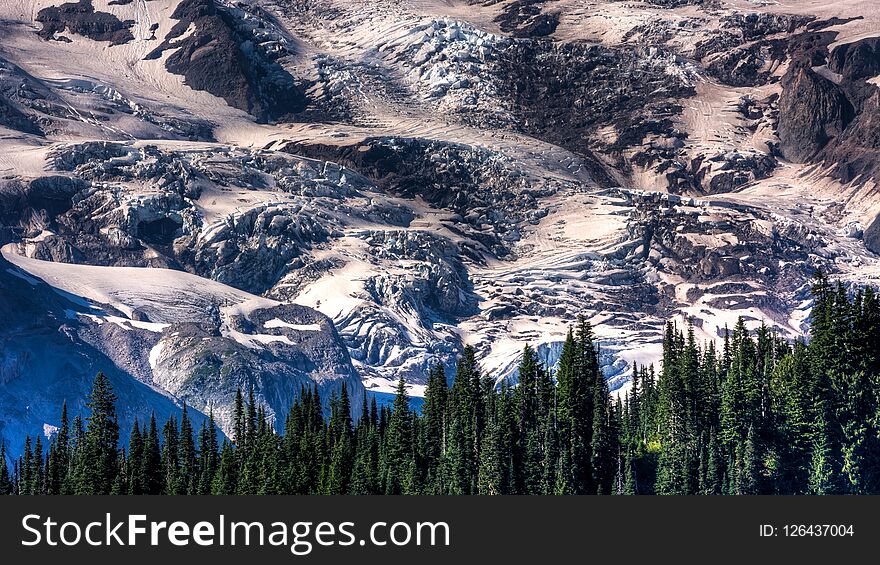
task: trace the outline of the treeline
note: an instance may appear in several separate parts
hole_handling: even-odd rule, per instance
[[[5,456],[0,456],[0,494],[787,494],[880,493],[880,304],[872,288],[851,295],[819,274],[813,284],[814,303],[809,343],[789,343],[763,326],[750,334],[742,321],[718,343],[697,344],[693,329],[666,325],[661,369],[635,367],[630,390],[621,399],[610,396],[589,323],[582,318],[568,334],[555,374],[544,368],[532,347],[524,348],[516,387],[481,375],[474,349],[464,349],[451,388],[441,366],[430,371],[421,415],[411,411],[404,381],[400,382],[392,408],[363,403],[359,420],[353,422],[346,388],[331,397],[329,416],[316,389],[303,391],[287,415],[283,433],[279,435],[251,394],[236,394],[231,439],[219,441],[213,415],[196,433],[186,410],[158,428],[155,419],[131,429],[127,450],[120,449],[114,396],[107,378],[99,373],[88,401],[89,415],[69,422],[65,406],[58,431],[45,446],[41,437],[26,440],[23,454],[9,470]]]
[[[667,326],[664,344],[662,369],[656,380],[652,367],[638,370],[623,408],[623,493],[700,494],[880,494],[880,305],[874,288],[865,288],[850,296],[842,285],[832,286],[820,272],[815,279],[809,345],[801,341],[790,344],[763,326],[751,337],[740,320],[733,332],[726,336],[719,351],[713,343],[699,346],[690,327],[685,334]]]

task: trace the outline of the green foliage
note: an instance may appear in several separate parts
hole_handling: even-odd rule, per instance
[[[154,416],[144,427],[135,422],[130,432],[127,453],[120,449],[114,395],[107,377],[99,373],[88,398],[88,414],[69,422],[65,403],[58,431],[45,447],[42,437],[26,438],[22,456],[10,467],[5,446],[0,446],[0,494],[630,494],[880,494],[880,302],[872,288],[850,293],[818,273],[813,288],[815,299],[809,342],[788,343],[765,326],[749,332],[741,319],[720,343],[697,344],[694,328],[666,325],[660,371],[651,366],[633,366],[631,389],[615,398],[609,392],[589,322],[581,316],[567,334],[555,374],[545,367],[532,347],[523,348],[515,385],[483,376],[476,351],[468,346],[459,360],[451,388],[441,365],[430,368],[421,416],[411,411],[406,382],[401,378],[391,409],[363,399],[354,423],[348,388],[332,391],[326,405],[315,388],[302,388],[279,433],[250,388],[245,396],[239,389],[233,404],[230,441],[219,442],[213,412],[196,434],[186,405],[179,420],[171,418],[159,430]]]

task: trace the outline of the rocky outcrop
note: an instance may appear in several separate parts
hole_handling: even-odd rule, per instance
[[[840,135],[854,118],[854,109],[838,85],[818,74],[805,66],[801,66],[783,81],[783,91],[779,103],[779,124],[780,150],[785,157],[796,162],[804,162],[810,160],[832,139]]]
[[[0,127],[4,127],[24,133],[43,136],[43,132],[37,124],[25,114],[17,108],[4,96],[0,92]]]
[[[875,254],[880,254],[880,215],[878,215],[864,231],[862,236],[866,247]]]
[[[421,231],[374,231],[365,236],[371,254],[380,259],[400,261],[418,261],[420,266],[415,276],[406,281],[396,280],[392,277],[377,277],[370,281],[369,288],[376,297],[378,303],[394,305],[410,304],[429,324],[432,319],[449,319],[474,315],[477,311],[478,298],[472,293],[472,287],[456,246],[449,241]]]
[[[172,14],[172,18],[178,20],[161,45],[147,55],[147,59],[159,58],[166,50],[174,51],[165,61],[169,72],[184,76],[186,84],[196,90],[202,90],[223,98],[229,105],[246,111],[261,121],[273,121],[304,111],[307,101],[303,89],[283,67],[274,60],[282,51],[278,40],[257,42],[247,25],[240,25],[235,13],[217,6],[214,0],[183,0]],[[186,33],[191,28],[195,29],[193,33]]]
[[[835,35],[806,34],[819,39],[808,44],[783,81],[783,90],[779,104],[779,125],[780,151],[789,159],[799,162],[813,161],[833,165],[833,174],[843,182],[864,181],[876,177],[880,171],[880,135],[877,128],[880,123],[880,87],[868,82],[880,74],[880,40],[872,38],[838,46],[828,55],[814,46],[828,44]]]
[[[113,45],[123,44],[135,39],[130,30],[134,24],[133,20],[121,21],[111,13],[96,11],[91,0],[80,0],[76,2],[67,3],[42,9],[37,14],[35,20],[42,24],[42,28],[38,33],[42,38],[48,40],[69,41],[69,39],[60,34],[66,30],[96,41],[109,42]]]
[[[853,109],[855,116],[844,131],[822,151],[818,158],[827,163],[834,163],[836,177],[846,183],[876,178],[880,175],[880,84],[870,82],[880,75],[880,38],[870,38],[853,43],[841,45],[833,50],[829,59],[828,68],[841,76],[841,84]]]
[[[693,55],[704,64],[708,74],[725,84],[736,86],[757,86],[777,79],[776,72],[787,58],[789,49],[789,38],[796,30],[804,27],[815,19],[811,16],[765,13],[737,13],[720,18],[721,27],[719,31],[696,45]]]
[[[256,310],[247,314],[228,314],[221,308],[214,319],[201,322],[173,324],[166,329],[151,351],[152,380],[156,384],[201,411],[213,409],[222,428],[229,432],[233,425],[233,409],[236,390],[253,390],[255,397],[266,410],[268,419],[281,431],[289,408],[304,390],[317,386],[327,409],[332,393],[338,396],[341,386],[347,386],[357,416],[363,397],[363,387],[346,350],[330,320],[314,310],[296,305],[280,305],[275,307]]]
[[[715,194],[732,192],[745,184],[769,177],[777,165],[776,159],[770,155],[762,152],[745,150],[728,152],[709,156],[699,156],[693,160],[690,166],[690,174],[696,181],[701,192],[708,194]]]
[[[502,31],[509,33],[515,37],[543,37],[551,35],[555,32],[559,24],[560,13],[556,11],[544,11],[549,1],[545,0],[514,0],[504,3],[501,12],[495,19]]]
[[[616,140],[610,150],[617,151],[640,145],[648,133],[669,133],[674,129],[670,119],[681,111],[680,105],[675,100],[692,95],[693,90],[687,65],[671,52],[656,48],[615,48],[577,43],[556,44],[545,40],[534,40],[515,44],[499,62],[496,73],[500,92],[516,119],[518,128],[531,135],[563,147],[585,158],[590,174],[599,185],[613,186],[618,183],[594,157],[592,139],[597,129],[603,126],[613,126],[616,132]]]

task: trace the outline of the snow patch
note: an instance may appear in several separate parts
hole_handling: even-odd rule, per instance
[[[226,337],[233,339],[238,343],[250,349],[263,349],[263,346],[273,343],[283,343],[289,345],[295,345],[287,336],[283,336],[264,334],[246,334],[236,330],[226,329],[221,333]]]
[[[158,363],[159,358],[163,352],[164,346],[164,341],[160,341],[150,350],[148,359],[151,369],[155,369]]]
[[[54,435],[58,432],[58,427],[44,422],[43,427],[43,433],[46,438],[51,440]]]
[[[321,326],[318,324],[292,324],[284,321],[278,318],[275,318],[264,323],[264,327],[268,329],[279,328],[286,328],[298,331],[304,331],[317,332],[321,331]]]

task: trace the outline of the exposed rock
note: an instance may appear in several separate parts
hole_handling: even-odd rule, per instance
[[[614,48],[576,43],[556,44],[546,41],[517,42],[499,62],[497,74],[500,92],[507,100],[520,129],[539,138],[566,148],[586,158],[592,176],[599,185],[613,186],[617,183],[596,160],[591,151],[591,137],[600,126],[614,125],[618,133],[613,149],[618,150],[640,144],[649,132],[669,132],[672,128],[669,118],[679,113],[681,108],[673,99],[687,97],[693,93],[687,66],[672,53],[658,48]]]
[[[377,296],[379,302],[398,306],[410,303],[426,320],[469,316],[476,313],[478,299],[473,293],[466,269],[462,263],[456,247],[446,239],[438,238],[427,232],[411,231],[384,231],[367,234],[366,238],[371,254],[382,259],[419,261],[420,265],[416,274],[404,282],[386,278],[375,278],[370,281],[369,289]]]
[[[252,312],[246,316],[236,315],[222,316],[218,328],[207,324],[186,323],[170,325],[154,348],[153,365],[153,382],[200,410],[206,411],[212,407],[223,429],[230,433],[233,426],[233,408],[236,391],[253,389],[256,399],[266,410],[268,419],[281,431],[289,408],[298,397],[302,389],[320,384],[322,400],[329,409],[331,392],[338,395],[341,386],[347,386],[356,416],[363,398],[363,386],[333,325],[326,317],[311,309],[295,305],[284,305]]]
[[[880,74],[880,39],[869,38],[836,47],[829,55],[818,47],[829,44],[835,35],[827,32],[823,34],[804,34],[815,38],[802,52],[799,59],[785,77],[779,105],[779,126],[780,150],[789,159],[800,162],[813,161],[834,165],[833,174],[843,182],[862,181],[877,177],[880,167],[877,160],[880,155],[880,89],[867,81]]]
[[[38,33],[42,38],[47,40],[64,38],[58,35],[66,29],[73,33],[86,37],[95,41],[109,42],[113,45],[123,44],[135,39],[129,28],[134,25],[134,21],[121,21],[111,13],[95,11],[92,0],[80,0],[76,2],[67,3],[42,9],[37,14],[35,20],[42,24],[42,28]]]
[[[854,109],[838,86],[806,67],[801,67],[783,81],[783,91],[779,103],[779,124],[780,150],[785,157],[796,162],[804,162],[809,160],[833,138],[840,135],[854,118]]]
[[[39,126],[25,114],[18,109],[0,93],[0,127],[4,127],[26,133],[43,136],[43,133]]]
[[[516,0],[505,3],[500,14],[495,19],[502,31],[508,32],[515,37],[542,37],[554,34],[559,24],[559,11],[543,12],[548,0]]]
[[[297,144],[288,146],[287,150],[299,154],[336,161],[350,167],[369,178],[383,189],[408,198],[420,197],[435,206],[458,212],[466,222],[478,229],[485,225],[492,227],[492,233],[481,232],[474,236],[499,257],[510,253],[503,237],[508,236],[508,241],[516,241],[514,226],[525,220],[527,214],[540,210],[536,199],[551,192],[551,187],[533,186],[531,181],[523,172],[514,170],[507,158],[482,148],[460,144],[452,144],[415,138],[371,138],[355,145],[337,145]]]
[[[247,36],[248,27],[239,26],[236,15],[217,6],[214,0],[183,0],[171,16],[178,21],[170,31],[161,45],[147,55],[147,59],[158,58],[166,50],[175,50],[166,61],[166,67],[170,72],[184,76],[187,85],[196,90],[203,90],[222,98],[230,105],[248,112],[261,121],[277,120],[304,110],[307,102],[302,88],[286,70],[274,60],[267,47],[254,41],[253,36]],[[194,33],[186,34],[190,26],[195,29]]]
[[[880,216],[879,214],[865,230],[862,237],[866,247],[875,254],[880,254]]]
[[[721,18],[721,31],[696,45],[694,56],[706,65],[706,70],[710,75],[726,84],[734,86],[757,86],[775,80],[775,74],[780,65],[786,60],[789,42],[788,37],[798,29],[812,22],[815,18],[808,16],[781,14],[753,13],[744,14],[738,13]],[[786,34],[785,38],[770,37],[778,34]]]

